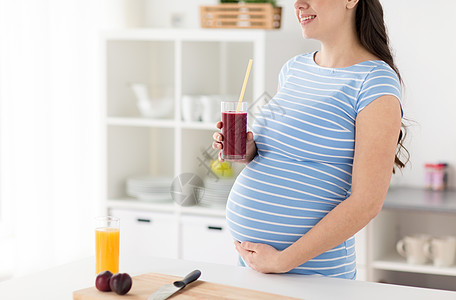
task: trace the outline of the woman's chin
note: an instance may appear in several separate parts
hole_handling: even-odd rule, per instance
[[[313,38],[309,33],[304,30],[302,30],[302,35],[304,39],[311,39]]]
[[[308,29],[303,26],[301,27],[301,31],[303,38],[307,39],[311,39],[315,37],[314,36]]]

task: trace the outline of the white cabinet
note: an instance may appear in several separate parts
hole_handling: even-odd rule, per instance
[[[211,216],[178,214],[174,212],[154,212],[147,209],[142,210],[127,208],[110,208],[109,214],[120,218],[121,222],[120,248],[120,263],[139,259],[150,256],[173,258],[180,258],[189,260],[232,265],[238,265],[238,256],[226,225],[224,216],[220,214]]]
[[[181,241],[180,245],[181,249],[181,257],[186,260],[201,261],[233,265],[237,265],[238,261],[238,255],[235,249],[232,237],[229,233],[224,218],[205,217],[193,216],[182,216],[180,223],[181,229]]]
[[[151,256],[173,258],[178,258],[178,227],[175,214],[133,210],[121,209],[110,209],[110,215],[119,217],[121,221],[120,248],[120,261],[128,261],[140,259],[142,257]]]

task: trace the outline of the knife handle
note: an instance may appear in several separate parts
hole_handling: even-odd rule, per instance
[[[195,270],[193,271],[187,275],[180,281],[173,282],[176,287],[183,288],[188,284],[192,282],[197,280],[200,276],[201,275],[201,271],[199,270]]]

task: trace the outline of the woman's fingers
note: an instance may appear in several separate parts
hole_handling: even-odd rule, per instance
[[[223,135],[217,132],[216,131],[213,135],[213,139],[218,142],[221,142],[223,139]]]
[[[212,148],[215,149],[219,150],[223,149],[223,144],[218,142],[213,142],[212,144]]]
[[[252,141],[254,139],[253,132],[249,131],[248,133],[247,131],[247,141]]]
[[[214,132],[213,136],[212,136],[214,141],[212,144],[212,148],[218,150],[222,150],[223,148],[223,142],[224,136],[219,132]],[[253,143],[254,146],[254,137],[253,132],[249,131],[248,133],[247,131],[247,141],[250,145]],[[222,157],[222,151],[219,151],[218,155],[218,159],[220,162],[224,162],[224,160]],[[216,127],[220,130],[223,126],[223,122],[220,121],[216,123]],[[245,162],[245,160],[233,160],[231,161],[238,162]],[[255,153],[256,151],[256,146],[255,149]],[[251,146],[248,147],[251,148]]]
[[[214,142],[212,144],[212,148],[218,150],[224,149],[223,148],[223,144],[221,142],[223,139],[223,135],[217,132],[216,131],[213,135],[213,138]]]
[[[214,132],[213,137],[214,142],[212,143],[212,147],[213,149],[222,150],[223,148],[223,144],[221,143],[223,140],[223,136],[222,134],[218,132]],[[223,127],[223,123],[220,121],[216,123],[216,127],[219,129],[221,129]],[[223,162],[223,160],[221,157],[221,152],[219,152],[218,157],[219,161]]]

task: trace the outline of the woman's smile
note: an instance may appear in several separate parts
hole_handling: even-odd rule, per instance
[[[302,25],[305,25],[313,21],[316,17],[316,15],[302,14],[301,15],[301,11],[298,16],[299,23]]]
[[[296,16],[298,20],[298,21],[301,25],[302,26],[306,25],[313,21],[313,20],[318,16],[312,12],[315,10],[313,10],[308,2],[297,0],[294,5]]]

